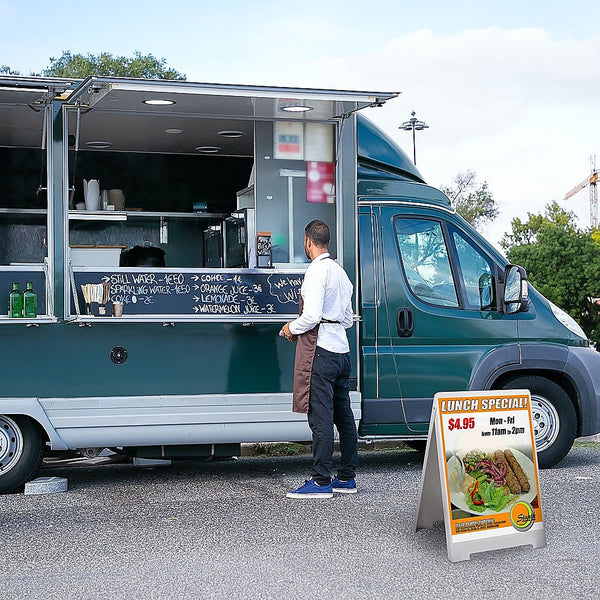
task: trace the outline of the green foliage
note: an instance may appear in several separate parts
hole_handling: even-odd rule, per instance
[[[528,219],[525,223],[518,218],[511,220],[512,234],[505,234],[501,242],[502,247],[506,249],[515,246],[526,244],[531,244],[536,242],[540,233],[549,227],[558,227],[573,234],[576,230],[575,219],[575,213],[564,210],[556,201],[546,206],[546,211],[545,215],[528,213]]]
[[[544,215],[528,213],[528,220],[524,222],[517,218],[512,220],[512,234],[506,234],[501,243],[507,251],[507,257],[513,263],[521,265],[527,270],[529,281],[545,296],[577,320],[590,339],[600,345],[600,306],[592,300],[600,296],[600,245],[595,242],[590,233],[581,231],[576,228],[573,213],[566,211],[555,202],[547,206]]]
[[[485,181],[480,185],[477,183],[476,174],[472,171],[467,171],[457,175],[453,181],[453,185],[449,186],[442,186],[441,189],[448,197],[458,213],[475,228],[487,221],[491,221],[497,217],[499,212],[492,194],[489,190],[488,185]]]
[[[187,76],[177,71],[167,67],[165,58],[157,59],[152,54],[142,55],[139,51],[135,52],[133,57],[115,56],[106,52],[97,55],[89,54],[73,54],[68,51],[63,51],[63,55],[58,58],[50,58],[50,66],[42,71],[43,76],[84,78],[90,75],[158,79],[185,80]]]
[[[12,70],[9,66],[4,65],[0,65],[0,75],[19,75],[21,74],[17,71]]]

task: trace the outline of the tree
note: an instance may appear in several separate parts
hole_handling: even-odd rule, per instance
[[[513,263],[523,266],[527,271],[529,280],[543,295],[567,312],[580,324],[588,337],[600,347],[600,306],[593,300],[600,297],[600,246],[593,239],[591,234],[577,229],[574,214],[566,211],[555,202],[546,207],[545,215],[528,213],[528,220],[524,222],[517,218],[512,220],[512,234],[506,234],[500,244],[507,250],[507,257]]]
[[[17,71],[12,70],[9,66],[4,65],[0,65],[0,74],[7,75],[18,75],[21,74]]]
[[[572,234],[577,231],[575,223],[575,214],[565,210],[555,202],[546,206],[546,211],[545,215],[528,213],[528,220],[524,223],[518,218],[511,220],[512,234],[505,234],[500,244],[506,249],[516,246],[531,244],[535,243],[538,239],[539,234],[550,227],[559,227]]]
[[[448,197],[458,213],[467,221],[472,225],[476,227],[487,221],[491,221],[497,217],[499,212],[492,194],[489,190],[486,180],[480,185],[478,185],[475,172],[469,170],[462,173],[457,174],[453,181],[453,185],[449,186],[442,186],[441,189]]]
[[[157,59],[152,54],[142,55],[139,51],[135,52],[133,57],[115,56],[106,52],[95,55],[90,53],[86,55],[80,54],[73,54],[68,51],[63,51],[63,55],[58,58],[50,58],[50,66],[42,71],[43,76],[84,78],[91,75],[159,79],[186,80],[186,75],[167,67],[165,58]]]

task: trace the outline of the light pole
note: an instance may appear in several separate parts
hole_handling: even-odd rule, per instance
[[[416,152],[415,133],[416,129],[420,131],[429,127],[424,121],[418,120],[415,116],[415,111],[411,111],[411,119],[403,123],[399,128],[400,129],[408,131],[412,130],[413,146],[413,161],[416,167]]]

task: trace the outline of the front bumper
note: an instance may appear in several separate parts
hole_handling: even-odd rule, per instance
[[[578,347],[570,347],[564,370],[574,383],[577,389],[578,393],[580,420],[580,430],[578,435],[585,436],[600,433],[600,353],[592,348]]]

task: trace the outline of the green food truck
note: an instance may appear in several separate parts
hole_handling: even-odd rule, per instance
[[[538,462],[547,467],[563,459],[576,437],[600,432],[600,358],[575,322],[528,285],[524,270],[511,264],[461,218],[441,191],[429,186],[399,147],[359,112],[391,100],[398,94],[93,77],[82,80],[0,76],[0,270],[2,383],[0,393],[0,493],[18,489],[35,473],[46,450],[75,450],[89,457],[108,447],[141,458],[235,455],[242,443],[311,440],[306,418],[291,411],[294,346],[277,337],[282,324],[297,315],[299,290],[307,263],[303,249],[303,225],[316,217],[329,223],[332,233],[331,251],[353,280],[356,324],[349,332],[353,364],[352,405],[362,438],[393,438],[421,444],[426,438],[433,396],[437,391],[531,389]]]

